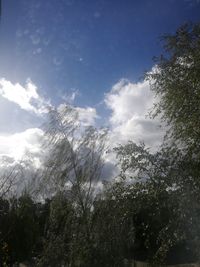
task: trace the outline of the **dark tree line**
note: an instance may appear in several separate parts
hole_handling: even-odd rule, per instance
[[[103,162],[103,154],[106,150],[105,145],[106,132],[102,130],[97,130],[91,127],[83,128],[76,123],[77,119],[73,108],[65,107],[60,111],[50,110],[47,128],[45,149],[49,149],[39,173],[35,177],[32,190],[22,192],[20,196],[11,197],[7,192],[0,197],[0,266],[11,266],[18,262],[27,261],[35,266],[42,267],[68,266],[73,267],[124,266],[124,259],[133,259],[141,261],[148,261],[152,264],[170,264],[194,262],[200,261],[200,118],[200,24],[187,24],[178,29],[174,35],[164,36],[165,54],[156,59],[156,68],[145,76],[159,100],[152,112],[152,116],[159,116],[166,125],[168,130],[163,143],[158,151],[153,153],[142,144],[137,144],[130,142],[115,149],[121,173],[117,179],[109,182],[104,182],[103,190],[99,190],[101,169]]]

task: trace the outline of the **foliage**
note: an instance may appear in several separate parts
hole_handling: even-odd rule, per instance
[[[156,59],[157,67],[153,72],[147,74],[147,77],[151,83],[151,88],[159,98],[159,100],[154,110],[154,116],[160,114],[165,123],[169,124],[171,135],[177,140],[182,141],[188,145],[193,146],[199,145],[200,127],[199,114],[200,116],[200,105],[199,107],[200,98],[200,24],[185,24],[177,30],[176,34],[172,35],[167,35],[163,37],[165,44],[166,55]]]
[[[186,162],[186,158],[180,153],[178,158],[174,157],[171,150],[165,147],[153,154],[148,151],[143,145],[139,146],[130,142],[127,145],[116,148],[118,155],[120,164],[122,165],[122,172],[121,176],[123,181],[128,182],[130,178],[134,179],[134,183],[127,186],[130,190],[126,190],[126,194],[132,195],[132,202],[137,208],[134,213],[136,232],[139,231],[139,237],[136,243],[143,245],[138,249],[144,253],[143,257],[158,264],[166,261],[171,262],[183,260],[191,261],[193,259],[197,259],[198,255],[199,242],[198,238],[199,234],[199,226],[198,222],[200,218],[199,185],[199,180],[194,184],[195,177],[191,168],[190,162]],[[173,251],[176,247],[180,247],[182,251],[180,258],[178,259]]]

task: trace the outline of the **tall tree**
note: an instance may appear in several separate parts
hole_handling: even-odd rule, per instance
[[[103,162],[102,156],[105,151],[105,144],[106,130],[102,129],[95,129],[94,127],[82,125],[79,120],[78,114],[75,108],[63,105],[61,109],[51,109],[49,113],[49,120],[46,126],[46,131],[45,158],[43,170],[41,174],[40,192],[44,193],[45,196],[59,195],[65,194],[75,208],[76,214],[75,219],[73,223],[76,227],[73,233],[73,239],[69,241],[73,252],[70,257],[71,265],[75,261],[86,262],[90,259],[89,251],[91,251],[93,242],[91,229],[93,224],[92,215],[92,211],[96,193],[101,173]],[[61,209],[56,210],[58,205],[53,206],[54,213],[58,215]],[[64,241],[60,238],[59,242]],[[60,221],[56,220],[57,224]],[[66,245],[63,242],[63,247]]]
[[[199,150],[200,122],[199,118],[200,114],[200,24],[185,24],[177,30],[174,35],[167,35],[163,37],[164,42],[165,54],[155,59],[157,65],[155,70],[147,75],[151,83],[151,88],[159,98],[159,100],[154,110],[154,116],[160,114],[162,119],[167,123],[170,128],[170,135],[177,140],[181,141],[188,145],[193,147],[198,146]]]
[[[131,142],[124,146],[120,146],[116,150],[122,170],[121,177],[125,180],[132,178],[139,182],[139,186],[135,193],[141,195],[141,203],[143,198],[155,204],[152,208],[152,213],[156,216],[164,212],[167,215],[164,221],[158,221],[159,227],[157,228],[148,227],[149,231],[146,236],[156,232],[156,237],[154,234],[154,241],[158,245],[153,253],[153,258],[160,261],[166,259],[168,255],[172,255],[175,247],[182,247],[182,251],[187,251],[187,249],[194,252],[190,259],[195,259],[199,258],[200,238],[200,230],[198,222],[200,218],[200,200],[199,196],[200,190],[200,122],[199,118],[200,112],[200,24],[186,24],[178,29],[174,35],[168,35],[164,36],[164,42],[165,54],[156,59],[156,66],[151,73],[146,74],[152,89],[158,97],[158,101],[152,113],[155,116],[160,116],[169,129],[166,135],[165,140],[158,152],[152,154],[146,149],[144,145],[137,145]],[[142,212],[149,204],[144,201],[140,211]],[[143,216],[142,220],[145,225],[148,218]],[[152,223],[155,219],[156,218],[152,218]]]

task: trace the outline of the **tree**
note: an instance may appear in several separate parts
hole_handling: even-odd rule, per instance
[[[89,261],[93,240],[91,239],[92,234],[91,230],[93,222],[92,217],[92,211],[98,185],[101,174],[101,169],[103,164],[103,160],[102,156],[105,150],[105,145],[106,129],[96,129],[90,126],[85,126],[80,123],[78,118],[78,114],[75,108],[68,106],[63,106],[59,109],[50,109],[48,122],[46,126],[45,160],[41,174],[40,186],[39,191],[46,197],[53,197],[51,196],[66,194],[68,199],[72,202],[72,205],[75,209],[75,219],[73,222],[76,227],[73,232],[73,238],[70,242],[70,246],[73,247],[71,256],[66,256],[71,260],[70,264],[75,264],[74,262],[78,260],[83,264]],[[59,239],[60,245],[57,247],[66,245],[63,239]],[[66,258],[63,253],[63,257],[60,262],[64,261],[66,263]],[[58,210],[54,213],[58,215],[61,210]],[[55,211],[59,206],[54,206]],[[57,224],[60,221],[56,220]]]
[[[46,225],[46,230],[44,242],[37,265],[38,266],[67,266],[73,262],[71,258],[73,255],[72,246],[72,242],[74,231],[75,216],[74,211],[72,204],[69,200],[67,195],[64,193],[59,193],[52,198],[50,205],[50,212],[48,217],[48,221]]]
[[[163,146],[167,152],[176,164],[176,175],[173,176],[177,186],[181,188],[179,201],[181,204],[183,214],[188,218],[188,227],[193,230],[189,233],[193,235],[194,246],[197,252],[200,246],[199,237],[200,239],[200,233],[198,225],[199,215],[200,170],[200,122],[199,118],[200,114],[200,23],[197,24],[186,24],[179,28],[174,35],[168,35],[164,36],[165,48],[166,55],[156,59],[157,67],[155,71],[147,75],[151,83],[151,89],[159,96],[159,101],[154,111],[154,116],[161,115],[161,118],[167,123],[169,130],[166,136],[165,142]],[[191,226],[189,223],[192,221]]]
[[[137,145],[131,142],[126,145],[116,148],[117,154],[121,168],[121,178],[126,181],[133,179],[135,183],[135,194],[140,196],[138,204],[140,215],[146,210],[146,215],[142,217],[141,224],[148,225],[148,230],[145,234],[143,240],[143,248],[150,257],[157,261],[172,260],[173,255],[178,254],[173,252],[181,248],[182,252],[182,260],[199,260],[200,236],[200,230],[198,222],[200,219],[200,200],[199,196],[200,188],[200,138],[200,122],[199,118],[200,112],[200,24],[193,25],[189,23],[179,28],[174,35],[168,35],[164,36],[165,48],[165,56],[161,55],[156,61],[157,64],[153,71],[146,75],[151,84],[151,88],[159,98],[152,112],[153,117],[160,116],[163,122],[167,125],[168,129],[164,142],[157,153],[152,153],[142,145]],[[164,220],[156,219],[164,213]],[[183,254],[187,255],[187,251],[193,252],[183,259]],[[149,207],[155,217],[149,216]],[[158,227],[152,227],[152,224],[157,221]],[[147,249],[147,243],[152,245]],[[138,227],[137,222],[135,226],[137,231]],[[149,203],[155,203],[152,207]],[[149,248],[152,250],[149,255]],[[144,232],[143,227],[139,227]]]
[[[17,262],[28,260],[29,261],[38,254],[38,250],[40,247],[41,239],[41,235],[39,227],[39,216],[36,203],[34,203],[33,199],[25,191],[19,198],[15,198],[10,199],[9,225],[9,234],[7,237],[7,241],[9,245],[12,263]]]
[[[132,251],[134,257],[140,260],[148,260],[158,264],[167,262],[170,263],[182,263],[196,260],[198,258],[199,238],[200,231],[198,222],[200,218],[200,210],[199,191],[199,187],[192,182],[188,176],[191,171],[186,164],[183,157],[178,158],[174,158],[170,151],[165,147],[155,153],[151,153],[146,149],[144,145],[139,145],[129,142],[128,144],[115,148],[121,168],[121,178],[125,186],[125,194],[128,198],[133,208],[132,210],[135,233],[135,244]],[[130,179],[132,179],[132,183],[130,185]]]
[[[106,129],[96,129],[91,126],[82,126],[78,117],[78,113],[75,108],[68,106],[63,106],[61,110],[51,109],[49,113],[49,119],[46,125],[46,133],[45,154],[44,167],[42,175],[43,177],[41,186],[44,185],[43,189],[48,189],[51,195],[58,191],[62,191],[64,189],[70,188],[78,204],[84,209],[91,206],[90,201],[100,177],[103,160],[102,156],[105,151],[105,145]]]
[[[147,77],[151,83],[151,88],[159,98],[159,100],[154,110],[154,117],[160,114],[165,123],[167,123],[170,128],[170,133],[172,137],[195,149],[195,154],[199,149],[200,123],[199,117],[200,115],[200,24],[185,24],[177,30],[174,35],[167,35],[163,37],[165,52],[165,56],[161,55],[156,61],[157,66],[153,72],[147,74]]]
[[[124,259],[130,257],[130,249],[134,242],[134,236],[135,232],[132,217],[132,211],[130,203],[126,197],[126,192],[124,186],[121,184],[114,184],[111,182],[105,183],[104,189],[102,194],[96,198],[94,205],[93,218],[94,222],[93,231],[93,244],[94,242],[92,253],[93,262],[92,262],[91,266],[108,266],[123,266]]]
[[[16,187],[19,181],[18,180],[20,179],[18,179],[21,173],[21,166],[17,164],[15,166],[11,166],[10,168],[7,167],[4,171],[2,167],[0,178],[0,198],[4,198],[8,196],[10,194],[12,194],[12,192]],[[9,167],[9,164],[8,165]]]
[[[9,231],[9,204],[8,200],[1,198],[0,199],[0,265],[3,266],[3,264],[4,264],[8,263],[10,259],[9,255],[7,237],[8,239]]]

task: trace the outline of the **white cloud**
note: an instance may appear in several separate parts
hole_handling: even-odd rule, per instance
[[[0,95],[4,98],[18,105],[22,109],[24,110],[33,112],[38,115],[47,112],[47,105],[49,105],[50,104],[41,97],[39,95],[37,91],[37,87],[29,80],[27,80],[25,87],[24,87],[18,83],[15,84],[3,78],[1,79],[0,80]]]
[[[111,110],[111,114],[109,119],[110,123],[111,129],[110,135],[111,143],[115,145],[120,143],[124,143],[130,140],[137,142],[143,141],[149,146],[154,148],[160,144],[162,137],[162,132],[158,125],[159,125],[159,122],[151,119],[147,117],[147,116],[153,105],[155,98],[154,100],[153,94],[150,90],[148,81],[144,80],[143,82],[133,83],[127,80],[122,79],[118,83],[114,85],[110,92],[106,94],[105,99],[106,106]]]
[[[130,140],[136,142],[136,143],[143,142],[152,150],[156,150],[161,143],[164,131],[159,127],[160,121],[152,120],[147,116],[152,107],[155,101],[153,94],[150,90],[149,84],[146,80],[142,82],[133,83],[128,80],[122,79],[112,87],[111,91],[105,95],[105,99],[104,100],[107,107],[111,112],[109,119],[109,127],[110,129],[108,137],[108,147],[110,148],[110,152],[105,155],[105,165],[103,171],[103,179],[107,179],[117,177],[119,170],[117,166],[117,162],[115,154],[112,151],[112,149],[120,144],[125,144]]]
[[[11,158],[15,161],[19,161],[23,159],[26,153],[29,153],[35,155],[35,156],[39,154],[41,150],[41,139],[43,136],[43,132],[41,129],[37,128],[32,128],[19,133],[17,133],[10,135],[0,135],[0,158]]]
[[[146,116],[152,107],[154,100],[153,95],[146,80],[142,82],[134,83],[124,79],[122,79],[112,87],[111,91],[106,94],[104,100],[107,107],[111,112],[110,116],[108,117],[110,130],[109,132],[108,141],[111,149],[119,144],[123,144],[130,140],[137,142],[143,141],[150,147],[154,149],[159,145],[162,139],[163,133],[158,126],[159,122],[151,119]],[[0,135],[0,158],[13,161],[20,161],[27,153],[33,155],[32,159],[34,166],[39,166],[39,161],[42,153],[40,145],[41,144],[40,140],[43,135],[43,131],[38,128],[28,128],[30,129],[13,134]],[[37,115],[47,112],[47,102],[41,98],[37,91],[37,87],[29,80],[24,87],[18,83],[14,84],[4,79],[0,79],[0,96],[19,106],[23,110],[30,111]],[[96,121],[99,117],[95,108],[89,107],[75,107],[71,106],[79,115],[78,119],[82,126],[96,125]],[[103,171],[103,175],[105,178],[117,175],[117,169],[115,165],[115,155],[112,153],[108,153],[105,158],[105,166]],[[58,111],[62,113],[66,109],[66,104],[60,104],[57,108]],[[70,97],[70,101],[73,102],[78,92],[74,91]]]

